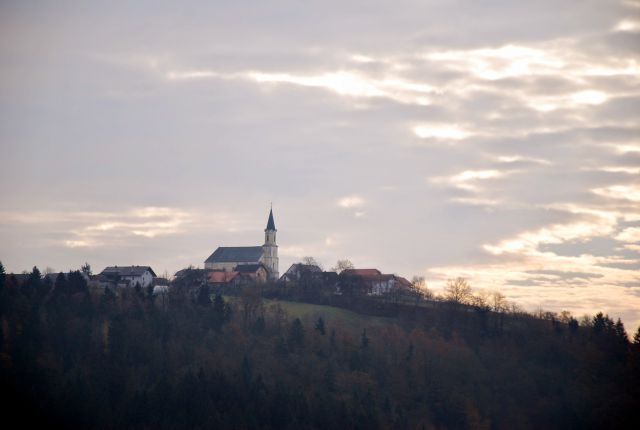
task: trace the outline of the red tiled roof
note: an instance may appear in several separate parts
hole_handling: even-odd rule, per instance
[[[232,281],[238,274],[238,272],[213,271],[208,274],[208,281],[212,283],[226,283]]]
[[[380,270],[374,269],[347,269],[340,273],[349,276],[360,276],[365,277],[376,276],[380,276],[381,274]]]
[[[396,279],[399,284],[403,287],[411,287],[412,285],[412,283],[405,278],[404,277],[396,276]]]

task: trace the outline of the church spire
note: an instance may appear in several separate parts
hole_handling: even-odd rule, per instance
[[[266,230],[269,230],[276,231],[275,223],[274,221],[272,207],[270,210],[268,221],[266,228]]]
[[[276,243],[276,229],[274,220],[272,207],[271,207],[267,224],[265,231],[265,242],[263,246],[263,255],[261,262],[269,269],[269,279],[273,281],[277,280],[279,276],[279,272],[278,267],[279,263],[277,251],[278,247]]]

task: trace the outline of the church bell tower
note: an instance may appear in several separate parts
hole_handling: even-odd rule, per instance
[[[271,208],[268,219],[267,225],[265,231],[265,242],[263,246],[263,264],[270,270],[269,279],[276,281],[279,277],[279,272],[278,268],[279,264],[278,257],[278,247],[276,243],[276,233],[277,231],[275,225],[272,208]]]

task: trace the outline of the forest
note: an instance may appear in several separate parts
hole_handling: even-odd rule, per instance
[[[22,284],[5,272],[0,262],[0,387],[4,422],[19,422],[21,426],[44,425],[48,428],[225,429],[631,429],[640,427],[640,329],[629,338],[623,324],[601,313],[584,320],[550,318],[507,310],[499,311],[453,302],[434,302],[429,307],[395,301],[381,302],[365,298],[310,304],[250,286],[234,292],[199,291],[194,296],[184,288],[173,288],[165,295],[154,295],[151,289],[131,288],[117,292],[90,290],[79,271],[57,277],[54,285],[35,268]]]

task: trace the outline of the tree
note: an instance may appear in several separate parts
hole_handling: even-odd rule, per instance
[[[592,325],[592,331],[597,334],[603,333],[606,328],[608,316],[605,317],[602,312],[598,312],[594,318],[593,316]]]
[[[634,335],[633,340],[633,344],[639,346],[640,346],[640,325]]]
[[[508,308],[508,304],[505,296],[500,292],[496,291],[491,294],[491,306],[493,311],[498,313],[505,312]]]
[[[456,278],[448,280],[448,281],[444,288],[445,294],[445,300],[458,304],[467,304],[471,302],[472,296],[472,292],[471,287],[467,281],[461,277]]]
[[[90,264],[87,262],[81,266],[81,272],[87,276],[88,277],[90,277],[92,274],[92,270]]]
[[[54,294],[67,294],[67,278],[65,274],[64,273],[60,273],[56,278],[54,285]]]
[[[197,304],[203,306],[208,306],[212,303],[210,295],[211,295],[209,287],[207,284],[201,286],[198,292],[197,300]]]
[[[615,324],[614,329],[616,336],[621,344],[624,346],[628,345],[628,337],[626,331],[622,322],[620,318],[618,318],[616,323]]]
[[[302,348],[304,344],[304,328],[300,319],[296,318],[293,322],[290,328],[289,337],[288,341],[289,345],[292,349],[298,348]]]
[[[30,297],[37,291],[40,289],[42,281],[42,276],[40,271],[35,265],[22,287],[22,293]]]
[[[433,292],[427,288],[426,280],[424,276],[416,276],[418,275],[412,277],[411,283],[412,285],[412,292],[420,297],[422,297],[428,300],[433,299]]]
[[[324,321],[322,317],[319,317],[317,321],[316,320],[315,328],[320,334],[324,336],[325,334],[325,325]]]
[[[6,274],[5,269],[1,261],[0,262],[0,290],[1,292],[4,288],[6,281]]]
[[[88,287],[86,279],[84,278],[79,270],[74,271],[70,271],[67,280],[68,285],[67,286],[70,294],[83,293],[88,292]]]
[[[321,269],[323,269],[322,264],[317,261],[316,258],[315,258],[311,256],[306,256],[301,259],[301,264],[307,265],[311,265],[319,267]]]
[[[353,264],[350,260],[346,259],[342,259],[337,261],[336,266],[331,269],[331,270],[335,272],[340,273],[345,270],[350,269],[354,269],[354,265]]]

